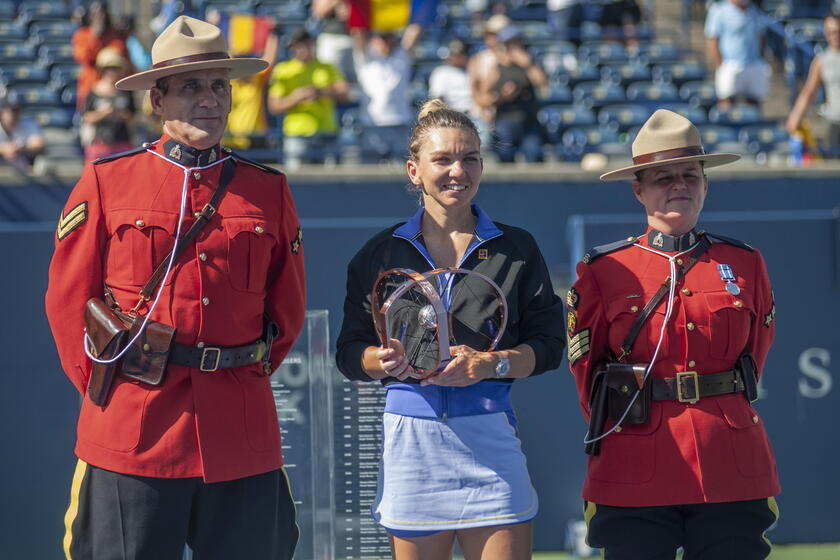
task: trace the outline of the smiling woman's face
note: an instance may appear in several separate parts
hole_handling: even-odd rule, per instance
[[[674,163],[643,170],[640,178],[633,181],[633,190],[638,200],[645,206],[649,224],[664,233],[678,235],[691,230],[696,224],[708,190],[708,183],[699,160],[681,163]]]

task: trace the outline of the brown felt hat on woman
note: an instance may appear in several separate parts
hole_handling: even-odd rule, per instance
[[[206,22],[186,16],[179,16],[165,29],[155,41],[151,49],[152,69],[131,75],[117,82],[116,87],[123,90],[150,90],[158,79],[175,74],[219,68],[226,68],[230,70],[230,80],[258,73],[268,67],[268,62],[257,58],[231,58],[228,52],[227,40],[219,28]]]
[[[638,133],[632,145],[633,165],[603,174],[600,179],[604,181],[612,181],[633,179],[637,171],[668,164],[695,161],[703,161],[706,168],[723,165],[740,159],[740,155],[729,153],[706,154],[703,148],[699,131],[688,119],[677,113],[660,108],[647,120]]]

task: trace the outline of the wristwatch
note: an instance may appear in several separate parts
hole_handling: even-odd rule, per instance
[[[510,370],[510,363],[509,358],[499,353],[499,359],[495,367],[495,379],[501,379],[505,378],[508,374]]]

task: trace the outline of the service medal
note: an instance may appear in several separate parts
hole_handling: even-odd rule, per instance
[[[718,264],[717,268],[721,278],[725,283],[725,288],[731,295],[736,296],[740,294],[741,290],[739,286],[735,282],[736,278],[731,266],[727,264]]]

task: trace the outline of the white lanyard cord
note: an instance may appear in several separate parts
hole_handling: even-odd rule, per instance
[[[648,247],[642,245],[636,244],[637,247],[654,253],[668,259],[670,269],[668,298],[666,304],[665,316],[661,327],[658,341],[651,360],[646,369],[643,384],[647,382],[653,366],[656,361],[661,345],[664,339],[665,330],[671,316],[673,309],[673,304],[676,288],[676,259],[681,256],[693,250],[696,246],[696,244],[683,252],[672,255],[657,251]],[[587,444],[595,442],[607,436],[621,426],[632,407],[640,395],[640,389],[637,389],[624,411],[618,422],[608,431],[595,438],[584,438],[584,443]]]
[[[91,340],[88,332],[84,333],[83,347],[86,355],[93,361],[99,363],[112,363],[120,359],[143,333],[152,314],[161,296],[167,280],[173,266],[179,243],[182,224],[184,220],[190,172],[194,170],[202,170],[220,164],[231,156],[227,156],[207,166],[189,168],[172,161],[153,151],[147,151],[179,167],[184,171],[179,216],[176,228],[175,240],[164,275],[160,282],[160,285],[147,313],[143,318],[143,322],[137,332],[117,355],[107,359],[95,357],[90,351]]]

